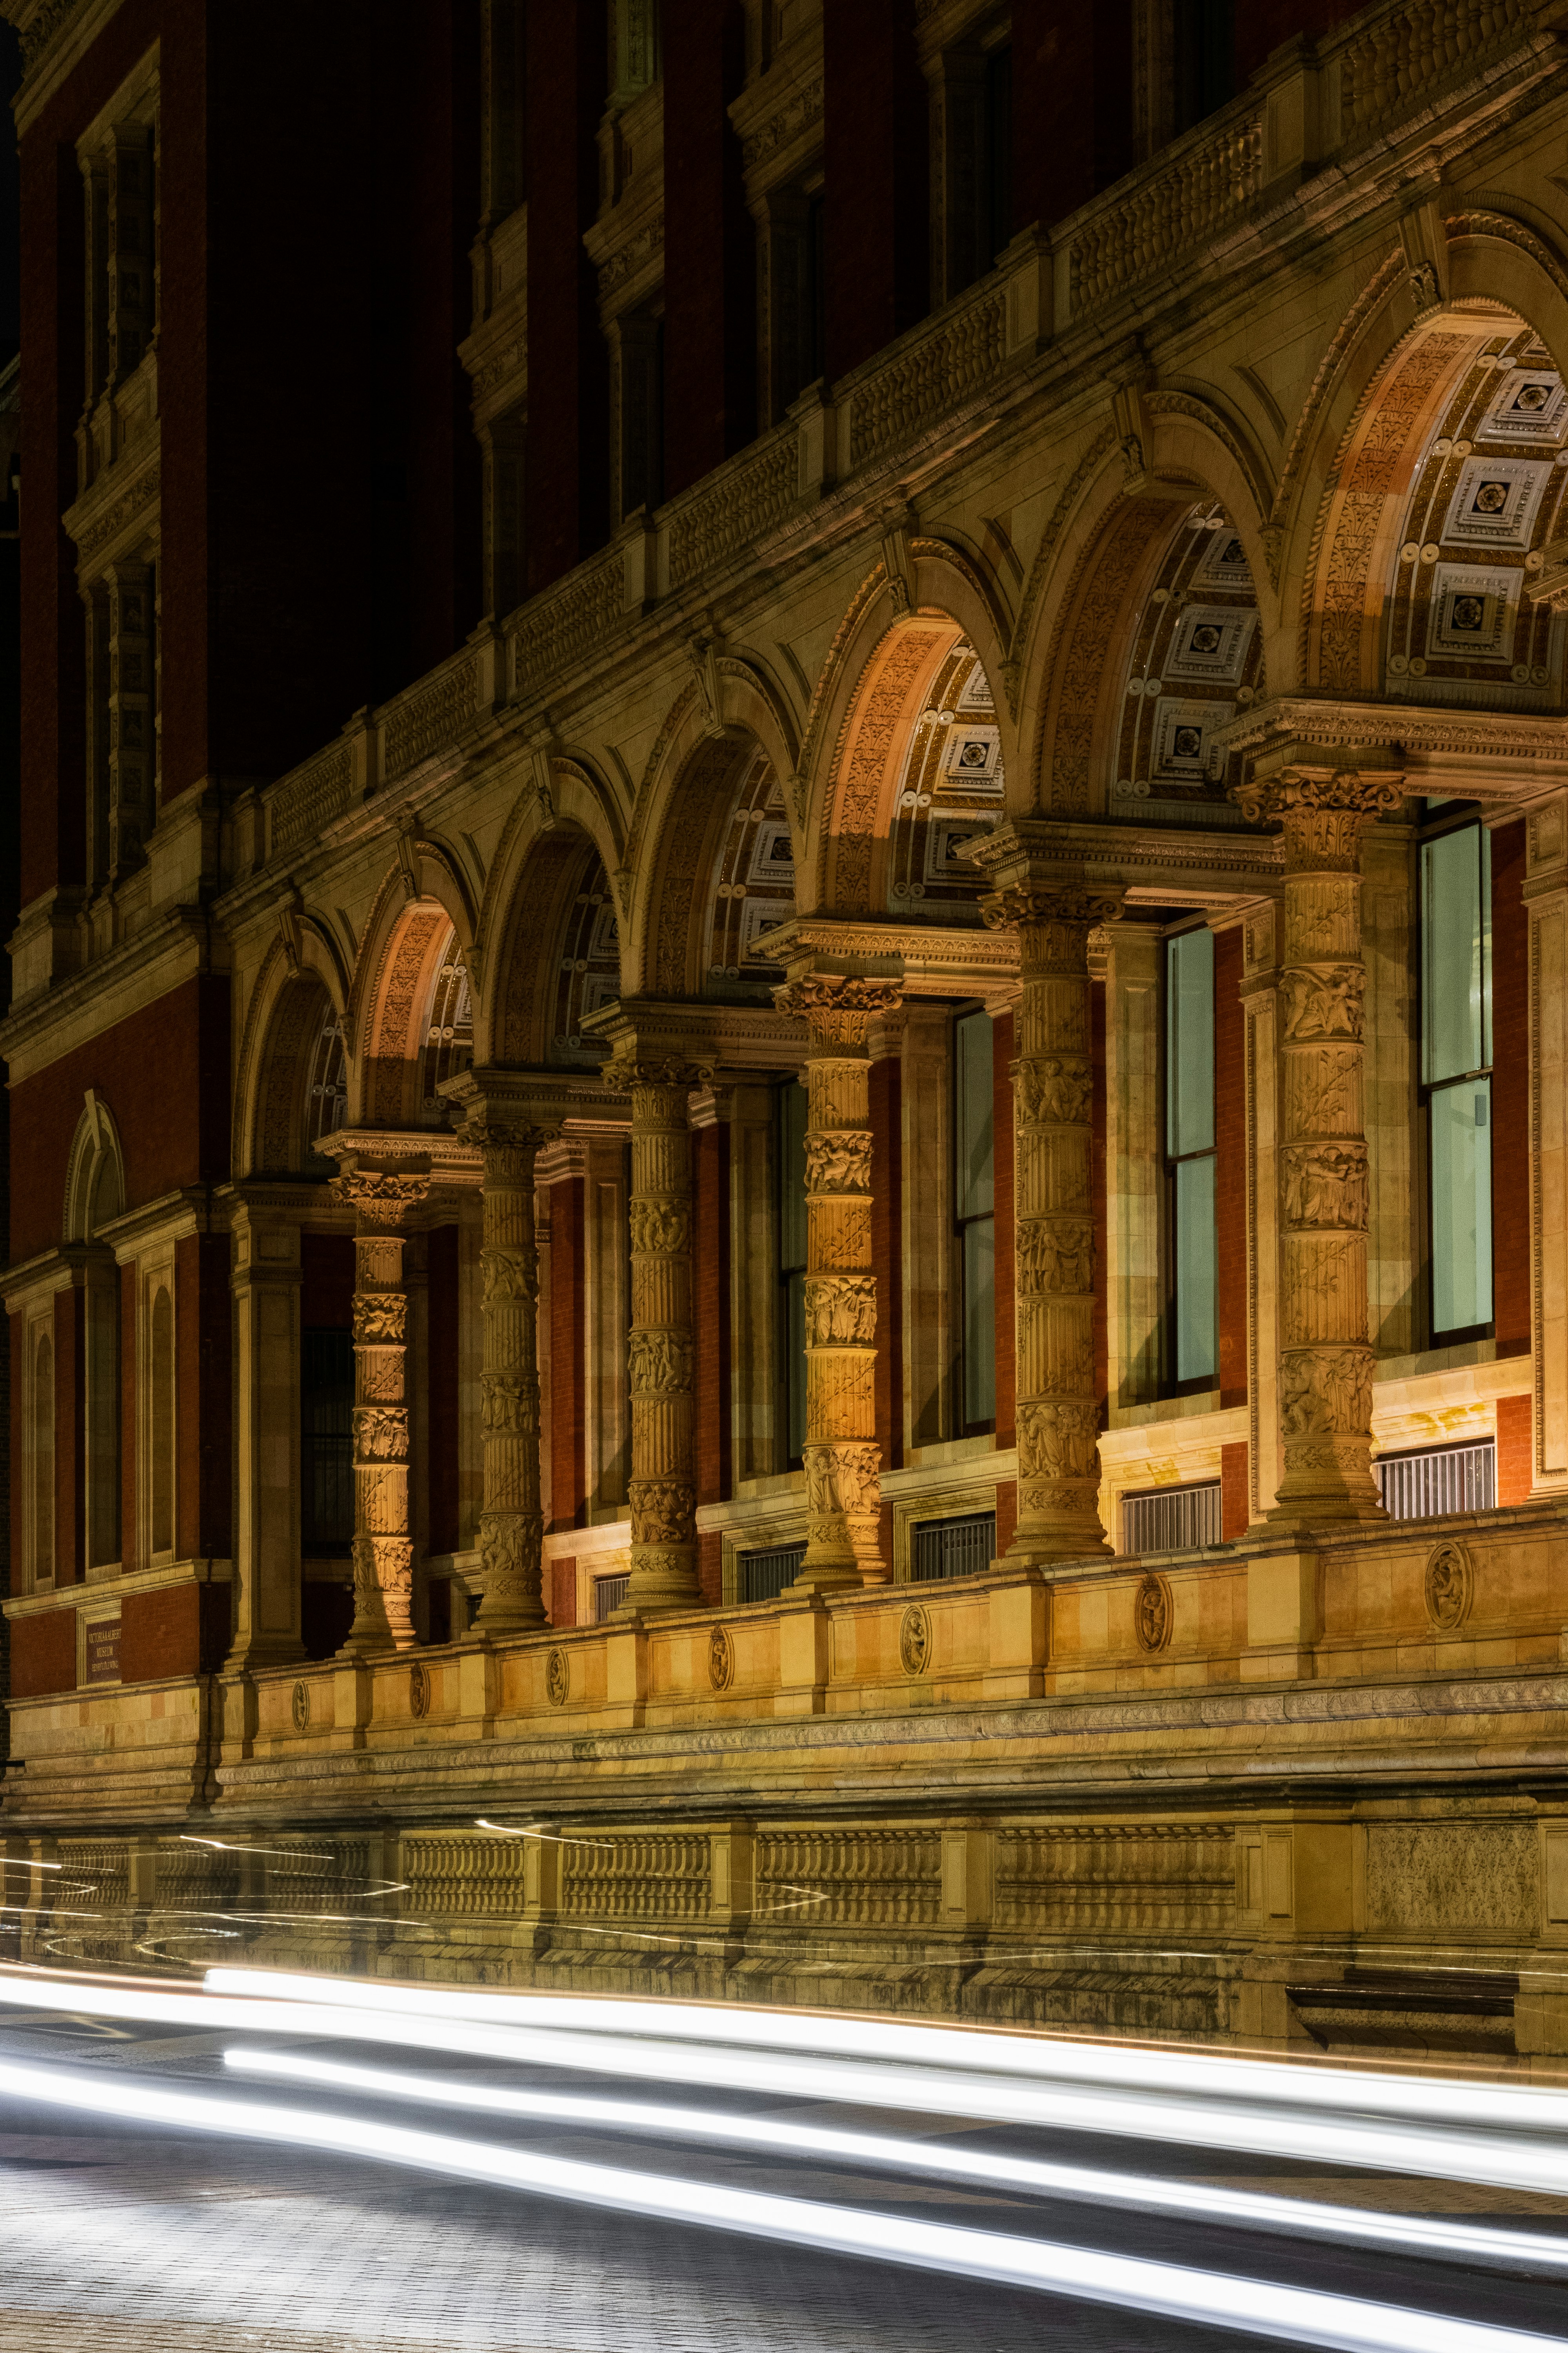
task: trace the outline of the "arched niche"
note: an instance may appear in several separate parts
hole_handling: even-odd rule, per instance
[[[795,912],[795,868],[788,811],[775,765],[756,736],[742,727],[729,727],[721,735],[699,738],[678,774],[659,834],[644,926],[644,989],[660,997],[754,993],[779,975],[753,952],[766,932]]]
[[[1549,545],[1563,533],[1568,494],[1568,390],[1552,354],[1529,324],[1491,309],[1450,312],[1396,353],[1368,394],[1346,438],[1337,483],[1324,495],[1321,543],[1304,621],[1304,666],[1309,681],[1322,694],[1382,694],[1439,706],[1546,711],[1562,705],[1564,624],[1549,604],[1531,595]]]
[[[1124,618],[1124,652],[1105,738],[1110,815],[1211,827],[1243,822],[1226,790],[1236,779],[1237,755],[1226,755],[1218,738],[1221,726],[1256,701],[1263,687],[1263,633],[1257,593],[1244,543],[1222,505],[1205,499],[1179,512],[1154,562],[1149,585]]]
[[[347,1108],[347,1069],[342,1018],[320,975],[306,969],[286,981],[278,993],[265,1036],[257,1091],[249,1167],[252,1174],[331,1176],[333,1165],[316,1149],[321,1140],[343,1124]]]
[[[62,1234],[67,1242],[90,1243],[103,1226],[121,1214],[127,1203],[124,1161],[117,1127],[108,1105],[90,1092],[75,1131],[68,1158]]]
[[[584,1020],[620,994],[620,943],[617,913],[600,854],[595,843],[574,828],[562,828],[537,839],[521,869],[501,938],[500,959],[492,1001],[493,1055],[497,1062],[509,1067],[593,1067],[603,1058],[603,1048],[584,1031]]]

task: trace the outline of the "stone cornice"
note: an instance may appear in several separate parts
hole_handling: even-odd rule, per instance
[[[25,133],[117,12],[121,0],[0,0],[0,12],[18,32],[24,79],[13,104],[18,134]]]
[[[1479,763],[1488,770],[1488,795],[1507,797],[1518,793],[1531,795],[1559,781],[1559,771],[1568,773],[1568,717],[1401,703],[1283,697],[1248,710],[1215,731],[1225,748],[1258,758],[1279,755],[1292,744],[1331,750],[1338,754],[1380,754],[1379,765],[1399,765],[1408,771],[1429,771],[1445,763]],[[1525,767],[1525,774],[1509,775],[1511,763]]]
[[[973,997],[1007,987],[1017,976],[1017,944],[984,930],[900,923],[895,917],[842,919],[826,916],[796,917],[769,935],[770,959],[783,965],[793,982],[811,976],[855,975],[900,982],[905,996]]]

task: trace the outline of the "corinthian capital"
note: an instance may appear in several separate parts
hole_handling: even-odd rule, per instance
[[[425,1200],[431,1181],[426,1175],[395,1174],[361,1169],[346,1172],[332,1181],[330,1189],[337,1199],[353,1208],[366,1224],[398,1226],[405,1215]]]
[[[1375,818],[1397,808],[1405,794],[1405,779],[1402,772],[1291,764],[1267,776],[1250,778],[1232,790],[1231,796],[1252,824],[1279,824],[1284,833],[1287,871],[1357,871],[1362,832]]]
[[[1019,934],[1022,963],[1026,969],[1058,968],[1079,973],[1085,967],[1089,934],[1118,914],[1123,894],[1121,886],[1089,883],[1080,879],[1022,883],[999,890],[981,899],[981,911],[986,925],[993,930],[1014,930]]]
[[[807,1022],[815,1039],[829,1044],[862,1045],[870,1022],[893,1013],[902,999],[901,984],[892,980],[813,974],[773,989],[773,995],[779,1010]]]
[[[489,1179],[526,1177],[531,1172],[532,1157],[541,1146],[552,1140],[553,1130],[478,1113],[468,1116],[456,1131],[458,1142],[480,1149],[484,1156],[485,1175]]]

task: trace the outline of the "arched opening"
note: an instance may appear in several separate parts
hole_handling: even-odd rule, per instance
[[[54,1353],[51,1338],[41,1333],[36,1339],[31,1364],[32,1519],[32,1570],[35,1586],[51,1584],[55,1567],[55,1423]]]
[[[1235,825],[1242,819],[1228,797],[1234,765],[1216,740],[1219,727],[1254,702],[1261,690],[1263,645],[1256,590],[1243,544],[1222,505],[1201,500],[1179,518],[1132,617],[1119,710],[1111,715],[1115,773],[1110,787],[1111,815],[1179,824]]]
[[[967,853],[1003,817],[1006,782],[994,698],[986,672],[973,646],[962,638],[949,649],[931,681],[927,699],[909,732],[897,777],[886,859],[886,902],[889,911],[908,920],[972,926],[981,923],[978,899],[985,884]]]
[[[521,876],[505,932],[491,1026],[494,1060],[510,1067],[595,1067],[603,1059],[603,1049],[583,1028],[587,1018],[617,997],[620,989],[620,938],[616,910],[601,858],[595,845],[579,832],[563,828],[536,844]]]
[[[448,927],[433,973],[420,1053],[416,1097],[416,1117],[421,1124],[448,1124],[453,1115],[452,1106],[439,1092],[440,1084],[471,1067],[473,1060],[473,1010],[468,966],[454,928]]]
[[[891,853],[895,810],[905,790],[916,793],[907,815],[921,818],[920,782],[910,783],[907,773],[911,756],[923,762],[939,736],[944,737],[942,690],[962,667],[967,679],[977,665],[957,623],[942,614],[923,613],[889,629],[868,662],[839,736],[834,757],[828,818],[820,849],[823,903],[842,915],[868,914],[889,904],[892,881],[902,881],[907,895],[898,902],[902,913],[918,906],[909,875],[896,873]],[[923,866],[927,835],[921,835],[920,882],[924,894]]]
[[[317,1149],[321,1140],[343,1124],[347,1109],[347,1067],[342,1020],[322,980],[307,971],[289,981],[280,992],[268,1027],[257,1100],[250,1158],[254,1174],[331,1176],[333,1164]]]
[[[112,1246],[102,1235],[125,1208],[125,1181],[118,1136],[106,1106],[90,1094],[73,1143],[68,1174],[66,1226],[67,1239],[88,1246],[80,1267],[83,1293],[83,1359],[80,1377],[83,1420],[83,1531],[88,1568],[110,1567],[121,1562],[121,1423],[122,1401],[121,1273]]]
[[[768,958],[767,937],[795,913],[795,878],[793,840],[782,785],[763,750],[752,744],[732,786],[727,822],[721,823],[710,870],[700,956],[703,993],[720,997],[740,993],[761,996],[782,977],[782,969]]]

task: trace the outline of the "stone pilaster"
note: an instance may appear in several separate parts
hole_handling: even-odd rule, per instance
[[[292,1203],[286,1209],[255,1187],[234,1196],[231,1214],[236,1377],[235,1628],[227,1671],[296,1661],[304,1655],[301,1637],[300,1314],[300,1245]]]
[[[1292,762],[1238,788],[1236,797],[1251,822],[1279,822],[1284,835],[1285,875],[1279,980],[1279,1409],[1283,1474],[1268,1520],[1273,1526],[1302,1531],[1320,1522],[1379,1518],[1384,1509],[1370,1467],[1373,1357],[1368,1325],[1368,1165],[1365,1135],[1361,841],[1366,825],[1402,798],[1403,780],[1395,774]]]
[[[1099,1514],[1099,1413],[1094,1359],[1095,1260],[1091,1178],[1092,1110],[1088,944],[1090,932],[1114,915],[1121,893],[1070,873],[1005,887],[981,902],[987,924],[1016,929],[1019,940],[1021,988],[1013,1071],[1016,1114],[1016,1328],[1019,1520],[1006,1558],[1015,1564],[1042,1564],[1110,1551]]]
[[[779,1008],[808,1023],[806,1130],[807,1267],[805,1289],[807,1549],[795,1590],[820,1590],[886,1579],[879,1545],[880,1466],[875,1416],[877,1302],[871,1248],[871,1156],[868,1029],[897,1007],[900,992],[896,983],[810,975],[773,992]]]
[[[402,1221],[426,1198],[428,1176],[356,1167],[337,1177],[333,1189],[356,1213],[353,1334],[356,1373],[353,1424],[355,1530],[353,1545],[355,1614],[342,1654],[360,1655],[413,1646],[416,1640],[412,1613],[413,1549],[409,1514],[409,1418],[406,1368],[408,1300],[403,1273],[406,1240]]]
[[[458,1141],[479,1147],[483,1161],[482,1310],[483,1331],[482,1409],[483,1503],[479,1534],[484,1591],[476,1626],[485,1634],[507,1634],[531,1630],[547,1622],[542,1592],[541,1424],[537,1333],[539,1272],[534,1222],[534,1165],[538,1148],[552,1132],[478,1113],[458,1130]]]
[[[697,1570],[693,1433],[692,1199],[689,1097],[707,1073],[694,1063],[632,1055],[615,1060],[605,1072],[609,1084],[629,1092],[631,1103],[631,1317],[628,1355],[631,1419],[631,1569],[625,1609],[627,1615],[696,1606],[701,1600]]]

